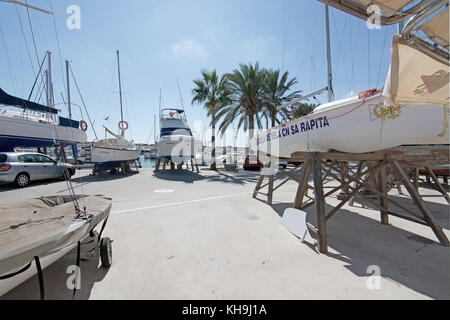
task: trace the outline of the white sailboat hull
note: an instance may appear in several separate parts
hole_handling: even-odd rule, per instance
[[[381,95],[364,99],[348,99],[323,108],[318,107],[313,114],[294,120],[258,134],[250,143],[252,150],[283,158],[290,158],[292,153],[301,151],[314,152],[324,152],[332,150],[353,153],[361,153],[377,151],[402,145],[441,144],[449,144],[448,109],[437,106],[427,105],[414,105],[392,106],[384,105]]]
[[[61,126],[46,122],[40,122],[14,118],[5,116],[0,116],[0,147],[3,149],[10,149],[17,146],[29,147],[51,145],[56,141],[65,144],[72,144],[85,143],[87,138],[85,132],[76,128]]]
[[[140,156],[141,150],[133,149],[116,149],[104,147],[96,147],[94,143],[91,146],[91,162],[96,163],[120,162],[124,162],[137,160]]]

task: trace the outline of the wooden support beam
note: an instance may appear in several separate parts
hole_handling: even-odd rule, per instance
[[[402,182],[406,188],[417,205],[420,211],[423,215],[424,219],[429,225],[433,231],[440,242],[445,246],[450,246],[450,243],[447,237],[443,231],[440,225],[438,224],[429,210],[426,206],[423,200],[411,182],[409,178],[400,165],[397,160],[392,160],[391,162],[394,168],[400,175]]]
[[[415,212],[411,210],[404,205],[403,205],[399,202],[393,197],[385,194],[383,194],[380,192],[374,187],[363,180],[360,180],[359,183],[360,183],[366,188],[370,191],[376,194],[378,197],[382,197],[403,210],[420,219],[423,217],[419,215]],[[351,185],[350,187],[352,190],[354,189]],[[370,199],[367,196],[363,198]],[[376,207],[380,208],[378,205]],[[362,194],[359,196],[363,196]]]
[[[306,160],[303,165],[302,169],[301,170],[301,181],[298,187],[296,195],[294,202],[294,208],[301,209],[303,203],[303,199],[306,193],[307,193],[309,176],[311,171],[311,160]]]
[[[253,194],[253,198],[256,198],[258,192],[261,188],[261,185],[265,177],[265,176],[261,174],[255,187]]]
[[[432,170],[431,170],[428,166],[424,168],[427,170],[429,177],[431,177],[433,180],[436,186],[436,188],[439,192],[443,194],[444,198],[446,199],[448,203],[450,203],[450,199],[446,191],[441,184],[439,180]]]
[[[358,168],[356,173],[355,176],[359,176],[362,170],[364,165],[364,161],[360,161],[358,165]],[[349,205],[352,206],[353,206],[355,198],[356,198],[357,194],[357,192],[354,196],[350,197],[349,201]],[[356,180],[353,185],[353,187],[356,187],[357,183]]]
[[[326,229],[325,204],[325,200],[323,192],[322,167],[321,154],[315,151],[312,155],[312,167],[314,179],[314,185],[315,199],[316,209],[318,228],[318,246],[319,252],[324,253],[328,252],[327,240]]]
[[[268,205],[272,205],[273,196],[273,192],[274,186],[273,188],[274,182],[273,184],[274,179],[274,175],[269,175],[269,181],[268,190],[267,203]]]
[[[381,210],[380,211],[381,219],[380,219],[382,224],[384,225],[388,225],[389,224],[388,207],[388,202],[385,197],[383,197],[379,196]],[[387,195],[386,171],[385,166],[384,166],[379,169],[378,176],[378,180],[379,190],[381,194],[386,195]]]
[[[413,178],[414,186],[417,192],[419,189],[419,169],[417,168],[413,168],[412,173],[413,171]]]
[[[345,198],[335,207],[326,215],[326,221],[327,221],[344,205],[349,201],[351,197],[355,195],[360,189],[362,186],[363,185],[358,185],[349,195],[349,196]]]

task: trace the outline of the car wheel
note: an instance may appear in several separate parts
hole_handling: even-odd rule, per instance
[[[20,188],[24,188],[24,187],[28,186],[29,182],[30,182],[30,178],[28,174],[26,173],[21,173],[19,174],[18,174],[15,180],[15,185]]]

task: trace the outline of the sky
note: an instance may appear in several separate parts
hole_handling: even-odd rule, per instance
[[[0,88],[13,95],[28,98],[38,67],[34,44],[40,61],[47,50],[52,52],[52,72],[56,107],[62,110],[62,115],[69,114],[60,93],[66,101],[65,60],[69,60],[82,96],[99,138],[104,136],[102,124],[118,132],[117,124],[120,119],[116,50],[120,50],[120,62],[125,119],[130,125],[125,137],[141,143],[153,142],[154,115],[158,115],[160,90],[164,107],[179,107],[182,100],[190,126],[206,133],[210,122],[202,105],[191,105],[193,80],[199,78],[201,70],[217,69],[220,74],[231,72],[242,63],[260,63],[261,67],[289,72],[290,77],[296,77],[298,82],[293,88],[307,94],[326,86],[326,58],[324,5],[316,0],[162,0],[28,0],[28,3],[54,11],[52,15],[30,10],[31,31],[26,8],[0,1]],[[368,29],[365,22],[330,7],[330,24],[333,79],[336,99],[357,95],[360,91],[375,87],[382,88],[389,68],[392,35],[398,31],[396,26]],[[69,29],[66,24],[73,11],[66,12],[72,4],[80,8],[80,28]],[[74,104],[83,105],[71,79],[71,97]],[[81,119],[79,107],[73,106],[74,118]],[[326,103],[327,93],[317,97],[319,102]],[[87,136],[91,139],[95,136],[90,127]]]

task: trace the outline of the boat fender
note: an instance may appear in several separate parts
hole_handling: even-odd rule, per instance
[[[86,131],[87,131],[88,127],[87,123],[85,122],[87,121],[81,120],[80,122],[80,126],[81,130]]]
[[[127,122],[125,121],[120,121],[118,124],[119,129],[126,131],[128,128],[129,127]]]
[[[373,89],[366,90],[359,93],[359,99],[363,99],[374,95],[377,91],[377,89],[375,88],[371,88]]]

